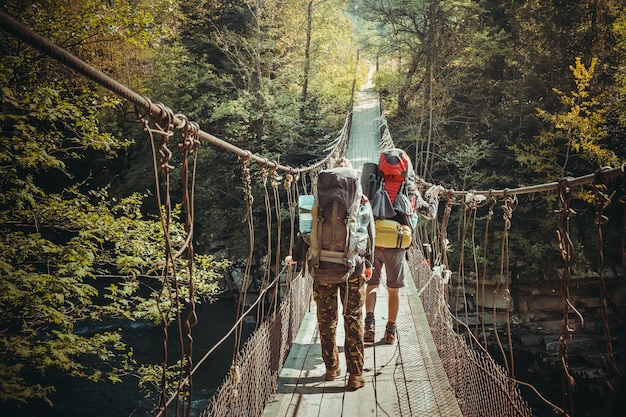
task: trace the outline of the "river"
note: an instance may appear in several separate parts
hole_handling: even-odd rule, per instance
[[[89,381],[48,373],[47,382],[56,385],[56,392],[49,396],[54,404],[53,408],[39,400],[18,408],[3,403],[3,415],[14,417],[117,417],[128,416],[141,417],[153,415],[154,398],[145,398],[137,385],[137,378],[127,377],[122,384],[94,383]],[[194,345],[194,360],[197,361],[229,331],[235,321],[237,310],[237,301],[230,299],[222,299],[211,303],[204,303],[197,306],[199,324],[193,329]],[[193,408],[192,415],[197,415],[205,408],[214,392],[222,383],[232,361],[234,337],[231,337],[206,360],[194,376]],[[103,327],[122,328],[123,340],[134,349],[134,356],[139,361],[158,364],[162,362],[162,329],[150,323],[139,323],[131,322],[120,326],[120,323],[100,324],[90,330],[97,331],[109,330]],[[254,329],[254,324],[244,324],[244,341]],[[170,357],[178,357],[179,350],[170,350]]]

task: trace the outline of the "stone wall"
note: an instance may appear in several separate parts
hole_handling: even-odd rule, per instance
[[[454,275],[449,288],[450,309],[466,324],[482,343],[485,335],[490,352],[496,360],[502,360],[502,349],[509,355],[506,319],[510,316],[516,375],[524,375],[531,384],[548,384],[560,391],[562,368],[560,357],[561,343],[558,336],[563,330],[564,301],[561,288],[560,276],[562,271],[556,271],[550,276],[546,276],[544,280],[531,282],[517,277],[509,281],[507,290],[505,281],[496,277],[490,277],[484,281],[466,277],[462,286],[458,286],[458,280]],[[612,366],[605,336],[605,325],[599,275],[596,271],[574,270],[568,287],[571,302],[584,318],[584,324],[572,337],[567,346],[568,364],[577,384],[576,389],[581,399],[590,397],[592,402],[605,399],[610,393],[607,383],[617,384],[617,376]],[[611,347],[618,366],[626,358],[624,345],[626,310],[626,281],[620,267],[605,270],[605,278],[607,310],[606,323],[611,335]],[[579,328],[580,320],[571,311],[568,318],[570,328]],[[500,341],[503,345],[501,350],[494,335],[494,329],[497,329]],[[594,415],[592,411],[581,411],[578,415]],[[558,405],[561,398],[552,398]],[[507,306],[511,308],[507,314]]]

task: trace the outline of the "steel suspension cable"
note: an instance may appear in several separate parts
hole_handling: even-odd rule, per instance
[[[463,307],[463,311],[467,324],[469,321],[467,299],[465,287],[465,269],[464,265],[465,261],[465,245],[461,243],[459,254],[459,264],[457,276],[457,287],[455,305],[455,309],[458,309],[458,301],[462,293]],[[468,220],[468,206],[463,203],[460,223],[461,233],[460,242],[465,242],[467,236],[467,232],[470,224]],[[458,325],[455,331],[459,332]],[[472,213],[470,212],[470,218]]]
[[[574,410],[573,397],[573,389],[576,383],[569,366],[568,346],[572,339],[572,335],[580,330],[584,327],[584,318],[574,306],[570,299],[569,284],[574,253],[574,246],[570,236],[569,219],[577,214],[570,206],[571,194],[571,189],[564,179],[559,185],[559,198],[560,208],[557,213],[558,217],[558,226],[557,235],[559,242],[559,246],[564,265],[561,281],[561,293],[563,300],[563,310],[562,329],[559,334],[560,347],[559,354],[562,367],[562,386],[563,408],[568,415],[572,415]],[[579,320],[578,326],[574,328],[570,326],[569,319],[570,312],[574,312],[577,316]]]
[[[487,260],[489,237],[489,227],[494,213],[493,209],[497,203],[497,199],[492,196],[492,201],[489,206],[487,215],[486,219],[484,235],[483,262],[481,290],[482,305],[481,306],[481,317],[483,340],[484,345],[487,349],[487,335],[485,325],[485,290],[487,275],[487,267],[488,263]]]
[[[241,286],[239,294],[237,313],[237,317],[240,318],[244,311],[252,265],[255,241],[253,207],[252,183],[249,166],[250,158],[250,153],[245,157],[240,157],[241,173],[243,184],[243,189],[246,200],[246,213],[245,217],[248,227],[249,242],[248,255],[246,262],[244,274],[241,282]],[[240,349],[242,340],[243,324],[241,323],[237,330],[233,350],[233,357],[232,362],[234,364]]]
[[[609,219],[604,213],[604,210],[611,205],[615,192],[608,193],[608,188],[604,179],[600,170],[596,176],[596,180],[594,180],[594,191],[595,223],[597,231],[598,260],[599,285],[602,308],[602,312],[603,330],[609,363],[611,367],[617,375],[622,374],[616,362],[613,350],[612,340],[608,317],[608,302],[605,278],[603,238],[603,227],[608,223]],[[614,388],[605,377],[605,382],[611,391],[614,392]]]
[[[276,220],[276,240],[275,263],[275,273],[277,274],[280,269],[282,257],[281,254],[281,249],[282,239],[281,241],[282,231],[281,206],[282,204],[280,196],[279,187],[281,184],[281,179],[275,168],[272,171],[272,183],[273,197]],[[275,297],[272,300],[272,304],[276,305],[277,299],[277,291],[274,292]],[[289,188],[285,187],[288,195],[289,193]],[[274,276],[278,279],[278,275]]]
[[[185,210],[185,225],[188,242],[187,247],[187,260],[186,264],[189,276],[188,292],[189,306],[184,319],[186,345],[182,339],[180,345],[185,347],[181,355],[187,360],[186,367],[186,374],[182,373],[182,363],[181,367],[181,377],[179,381],[179,393],[184,385],[184,378],[192,373],[193,365],[193,340],[192,330],[198,323],[195,301],[194,262],[195,255],[193,246],[194,200],[198,150],[200,146],[198,135],[199,125],[189,121],[183,130],[182,142],[178,146],[182,154],[182,170],[181,175],[183,183],[183,206]],[[189,395],[185,395],[186,407],[183,411],[185,416],[190,416],[193,397],[193,380],[189,377],[189,384],[185,392]],[[192,159],[191,176],[191,182],[189,178],[189,159]]]
[[[266,167],[260,167],[260,173],[263,189],[263,193],[266,221],[267,243],[267,249],[266,258],[264,262],[264,267],[263,276],[261,284],[261,288],[264,288],[268,285],[271,274],[272,239],[272,218],[271,203],[267,185],[268,179],[268,171]],[[264,302],[264,298],[261,303],[261,307],[257,311],[257,327],[261,322],[265,309]]]
[[[518,203],[517,195],[506,196],[503,208],[503,216],[505,220],[505,228],[503,232],[502,272],[500,276],[504,276],[505,288],[502,298],[506,301],[506,320],[505,320],[508,344],[510,369],[509,374],[512,378],[515,378],[515,362],[511,329],[511,311],[512,299],[510,285],[511,276],[510,271],[509,240],[509,231],[511,227],[511,220]]]
[[[293,252],[295,243],[296,232],[295,231],[296,213],[298,198],[298,177],[288,173],[285,176],[285,187],[287,190],[288,203],[290,226],[290,238],[288,250],[288,255],[293,256]],[[278,295],[279,288],[275,288],[274,300],[275,300],[274,310],[273,314],[276,314]],[[289,267],[287,278],[287,286],[291,280],[294,269]]]

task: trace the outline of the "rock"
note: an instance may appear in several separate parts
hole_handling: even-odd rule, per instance
[[[571,366],[570,369],[571,374],[576,378],[579,377],[579,378],[590,379],[602,378],[606,376],[606,373],[602,369],[582,366]]]
[[[528,311],[548,311],[563,310],[564,306],[564,302],[561,296],[555,294],[554,296],[548,295],[540,295],[528,297],[526,301],[527,303]]]
[[[532,346],[542,346],[543,344],[544,339],[542,335],[534,334],[523,334],[521,337],[521,341],[522,345],[529,347]]]
[[[483,297],[482,286],[480,289],[478,294],[474,297],[477,308],[482,307],[490,309],[496,308],[501,309],[506,309],[509,305],[510,301],[510,308],[513,309],[514,307],[512,299],[506,297],[505,289],[501,288],[499,291],[499,294],[494,294],[496,287],[495,285],[486,285],[484,291],[484,300]]]
[[[613,278],[617,277],[617,275],[615,271],[610,267],[605,267],[603,270],[605,279],[606,278]]]

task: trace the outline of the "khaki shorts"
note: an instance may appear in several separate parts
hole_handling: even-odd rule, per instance
[[[386,285],[390,288],[400,288],[404,287],[404,278],[406,271],[406,264],[405,260],[406,254],[406,249],[388,248],[380,248],[376,247],[374,254],[374,269],[371,279],[366,283],[369,285],[380,285],[380,278],[383,266],[385,267],[386,273]]]

